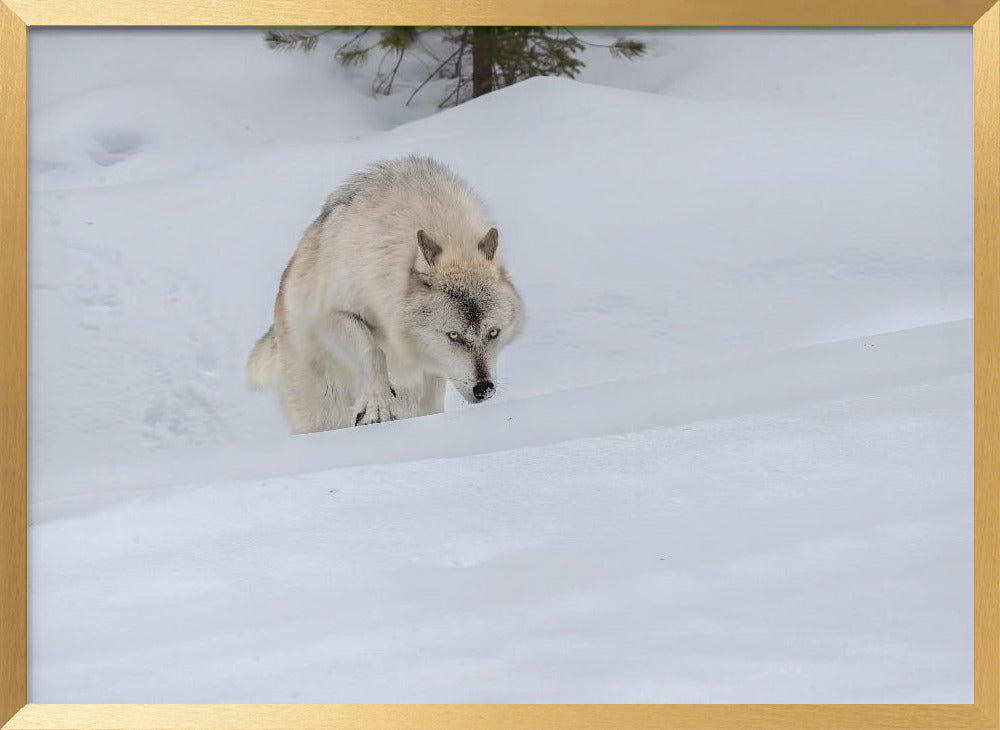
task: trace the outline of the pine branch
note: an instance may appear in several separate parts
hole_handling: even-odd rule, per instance
[[[616,41],[608,46],[610,52],[613,57],[628,60],[633,60],[639,58],[645,54],[646,50],[646,43],[632,39],[618,38]]]
[[[390,49],[402,52],[407,49],[417,36],[413,27],[401,26],[394,26],[383,32],[379,42],[379,46],[386,49]]]
[[[646,43],[634,39],[620,38],[610,44],[602,44],[584,40],[571,31],[568,27],[563,27],[559,30],[566,32],[580,43],[589,47],[607,48],[613,57],[628,60],[633,60],[644,55],[646,51]]]
[[[395,66],[389,75],[387,84],[385,88],[384,94],[387,95],[391,94],[392,85],[393,83],[405,53],[405,49],[398,51],[398,57]]]
[[[350,39],[346,41],[336,49],[335,54],[337,57],[348,46],[357,42],[358,41],[371,30],[371,26],[367,26],[362,28],[359,32]]]
[[[297,50],[308,53],[312,52],[315,48],[319,37],[332,31],[324,31],[313,33],[306,31],[299,30],[269,29],[265,35],[265,41],[270,49],[284,51],[292,51]]]
[[[269,29],[265,35],[265,41],[269,48],[282,51],[299,50],[308,53],[314,50],[319,38],[339,29],[337,28],[330,28],[322,31],[312,32],[296,29]]]
[[[454,57],[460,53],[462,46],[447,58],[441,62],[439,66],[424,79],[411,94],[404,105],[408,105],[419,91],[447,65]]]

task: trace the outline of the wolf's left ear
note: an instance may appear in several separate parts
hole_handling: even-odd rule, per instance
[[[490,228],[484,237],[478,244],[479,249],[486,259],[492,261],[494,257],[498,244],[498,232],[496,228]]]

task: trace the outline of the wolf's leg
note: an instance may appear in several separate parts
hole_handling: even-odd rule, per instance
[[[348,312],[338,311],[331,314],[327,327],[321,335],[323,344],[334,358],[353,373],[357,400],[354,406],[354,425],[363,425],[396,419],[391,406],[396,397],[389,381],[385,355],[375,342],[368,325],[358,316]]]
[[[289,337],[283,343],[284,347],[279,358],[280,375],[275,381],[282,410],[293,433],[308,433],[354,425],[353,415],[349,414],[352,399],[348,394],[334,388],[329,375],[320,367],[320,363],[329,358],[326,354],[307,347],[313,342],[300,343],[299,349],[295,349]]]
[[[406,367],[406,364],[395,363],[387,359],[391,385],[396,395],[392,405],[392,412],[399,419],[421,416],[442,412],[445,383],[445,378],[427,375],[424,371]]]
[[[424,415],[440,413],[444,411],[444,399],[446,383],[445,378],[431,375],[424,375],[424,382],[423,397],[421,403]]]

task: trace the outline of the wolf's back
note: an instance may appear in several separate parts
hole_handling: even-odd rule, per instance
[[[274,326],[272,325],[264,335],[260,337],[250,352],[246,366],[246,376],[248,384],[255,389],[264,389],[273,387],[277,366],[277,345],[274,335]]]

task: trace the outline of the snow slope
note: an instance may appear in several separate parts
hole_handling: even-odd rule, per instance
[[[257,33],[32,31],[30,252],[31,702],[503,701],[968,702],[972,675],[972,236],[971,39],[966,31],[640,31],[650,58],[630,68],[592,49],[581,81],[534,79],[433,116],[435,96],[404,107],[416,70],[388,100],[366,96],[364,69],[348,74],[324,57],[269,53]],[[499,396],[487,406],[468,408],[452,393],[441,416],[297,438],[287,436],[272,398],[245,392],[241,371],[248,347],[267,326],[279,273],[329,189],[369,160],[411,152],[435,155],[461,171],[489,200],[529,316],[529,330],[501,356]],[[585,37],[605,43],[620,32],[594,28]]]
[[[971,443],[956,449],[952,433],[969,433],[968,374],[788,409],[465,457],[346,468],[303,476],[204,483],[143,494],[96,512],[43,523],[32,528],[32,695],[35,701],[139,702],[885,702],[968,701],[971,693]]]

